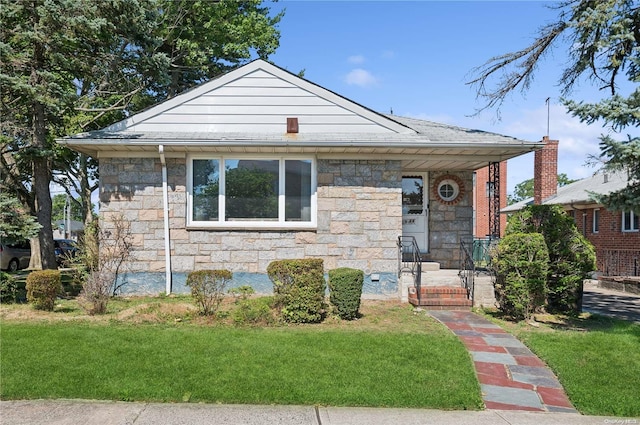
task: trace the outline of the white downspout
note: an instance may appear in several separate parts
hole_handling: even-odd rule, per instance
[[[164,153],[164,149],[163,145],[159,145],[159,151],[162,168],[162,182],[163,204],[164,232],[165,267],[165,271],[166,293],[167,295],[171,294],[172,288],[172,278],[171,261],[170,242],[169,219],[168,190],[166,161]]]

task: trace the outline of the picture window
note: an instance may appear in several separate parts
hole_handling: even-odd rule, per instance
[[[309,158],[292,159],[288,158],[247,158],[234,156],[209,158],[205,157],[192,157],[188,162],[189,183],[187,207],[188,211],[187,225],[203,227],[247,227],[251,228],[270,227],[307,227],[315,223],[315,161]]]

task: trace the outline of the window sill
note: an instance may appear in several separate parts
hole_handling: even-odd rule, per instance
[[[317,224],[313,223],[307,223],[294,225],[278,223],[259,223],[237,222],[239,223],[209,224],[191,223],[186,226],[186,231],[238,231],[317,231]]]

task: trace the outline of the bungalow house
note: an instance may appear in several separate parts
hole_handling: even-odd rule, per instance
[[[530,204],[549,204],[562,205],[565,211],[574,218],[577,227],[594,246],[596,251],[598,272],[610,276],[640,276],[640,210],[632,211],[610,211],[593,199],[593,194],[605,194],[622,189],[628,185],[629,181],[628,175],[624,172],[610,173],[597,173],[592,176],[558,188],[557,183],[557,153],[558,141],[544,140],[547,142],[543,149],[536,151],[534,178],[534,197],[522,201],[502,209],[501,212],[507,214],[517,211]]]
[[[459,241],[473,236],[472,180],[474,170],[538,149],[542,145],[501,135],[408,118],[380,114],[265,61],[257,60],[104,129],[62,139],[57,142],[98,159],[100,175],[99,190],[101,219],[106,225],[119,213],[131,221],[134,251],[129,264],[128,280],[136,292],[184,291],[185,275],[193,270],[226,268],[234,272],[234,285],[253,285],[258,292],[270,292],[272,287],[265,273],[272,260],[309,257],[322,258],[326,269],[352,267],[365,271],[365,294],[399,294],[399,236],[414,236],[422,256],[447,268],[458,268]]]

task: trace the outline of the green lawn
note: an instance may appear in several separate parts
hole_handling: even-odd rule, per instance
[[[413,317],[408,312],[404,320],[410,322],[420,320],[424,327],[436,330],[415,335],[402,329],[392,330],[351,329],[347,327],[303,326],[263,328],[241,328],[184,324],[137,324],[110,322],[57,321],[49,322],[3,320],[1,324],[0,395],[3,399],[67,398],[121,400],[175,401],[235,403],[407,407],[450,409],[480,409],[482,405],[478,385],[469,355],[457,337],[436,325],[427,316]]]
[[[469,355],[456,336],[422,312],[417,314],[408,305],[371,302],[363,304],[363,317],[351,322],[329,319],[319,325],[255,327],[233,327],[228,319],[209,320],[193,314],[188,297],[113,299],[105,316],[86,316],[73,300],[60,300],[54,312],[37,311],[26,305],[0,305],[0,399],[64,398],[188,402],[401,407],[448,409],[482,409],[479,387]],[[538,326],[501,321],[490,316],[523,341],[554,370],[576,408],[586,415],[640,417],[640,399],[637,395],[640,378],[640,325],[596,316],[578,318],[538,317]]]
[[[555,318],[539,327],[506,325],[513,333],[552,368],[560,380],[573,404],[581,413],[590,415],[640,417],[640,325],[599,316],[587,316],[583,318],[566,318],[562,320]]]

